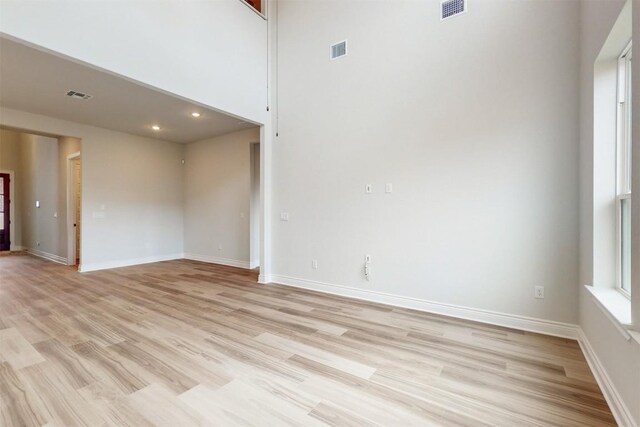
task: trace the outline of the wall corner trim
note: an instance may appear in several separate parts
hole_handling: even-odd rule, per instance
[[[272,276],[268,275],[259,274],[258,281],[259,284],[269,284],[273,282],[273,280]]]
[[[274,283],[317,291],[352,298],[381,303],[420,311],[448,316],[526,331],[572,339],[578,339],[578,325],[503,313],[487,310],[461,306],[378,292],[339,285],[301,279],[279,275],[274,275],[259,283]]]
[[[586,335],[580,327],[578,331],[579,336],[578,341],[589,366],[611,410],[618,425],[628,427],[638,427],[621,397],[597,356]]]

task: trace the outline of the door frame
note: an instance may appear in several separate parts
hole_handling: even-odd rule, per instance
[[[67,156],[67,177],[66,188],[67,210],[66,214],[67,230],[67,265],[76,265],[76,228],[72,225],[76,223],[75,213],[75,204],[76,200],[75,191],[75,177],[74,164],[75,160],[80,159],[80,152],[76,152]],[[82,220],[82,209],[80,209],[80,220]],[[82,165],[81,167],[81,176],[82,174]]]
[[[9,188],[9,209],[10,225],[9,229],[10,247],[10,251],[21,249],[16,246],[14,242],[15,242],[15,205],[14,201],[15,197],[15,174],[13,170],[8,170],[0,169],[0,173],[5,174],[9,174],[10,183]]]

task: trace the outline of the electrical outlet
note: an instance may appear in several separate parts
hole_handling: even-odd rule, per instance
[[[220,244],[218,244],[218,250],[221,251],[222,249],[222,245]]]
[[[312,259],[312,268],[314,269],[318,269],[318,261],[314,259],[313,261]]]
[[[366,184],[365,187],[365,193],[368,194],[372,193],[373,189],[372,191],[372,185],[370,184]]]
[[[539,299],[543,299],[545,298],[544,293],[544,287],[542,286],[535,286],[534,291],[535,289],[535,298]]]
[[[281,212],[280,215],[280,220],[283,221],[289,221],[289,213],[287,212]]]
[[[40,242],[37,242],[37,246],[40,247]]]

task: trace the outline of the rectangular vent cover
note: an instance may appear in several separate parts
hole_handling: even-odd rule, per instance
[[[92,95],[90,95],[80,92],[72,90],[70,90],[65,94],[68,96],[77,99],[88,100],[92,98]]]
[[[446,19],[466,12],[466,0],[441,0],[441,21]]]
[[[347,42],[346,40],[335,44],[331,46],[330,56],[332,60],[335,59],[342,57],[347,55]]]

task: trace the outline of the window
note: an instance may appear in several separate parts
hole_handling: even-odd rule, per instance
[[[632,147],[631,134],[632,117],[631,112],[632,107],[631,86],[632,58],[631,42],[620,55],[618,62],[617,100],[618,104],[617,111],[617,185],[616,194],[617,216],[617,286],[620,291],[628,296],[631,292],[631,168],[631,151]]]
[[[243,0],[254,9],[260,13],[263,13],[262,8],[262,1],[260,0]]]

